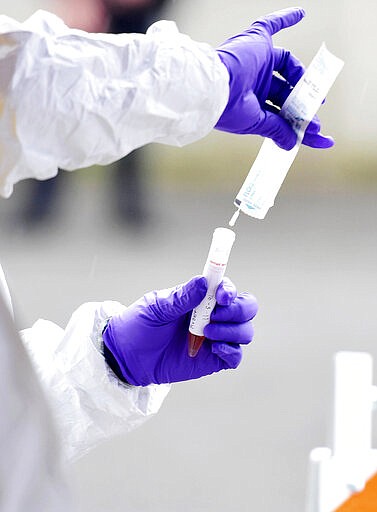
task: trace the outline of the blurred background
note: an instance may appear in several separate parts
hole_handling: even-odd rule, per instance
[[[308,454],[312,448],[329,444],[332,380],[332,355],[339,350],[369,351],[377,362],[377,226],[377,194],[376,95],[377,72],[374,64],[376,3],[369,0],[301,1],[308,15],[299,25],[275,36],[275,44],[288,47],[307,65],[323,41],[346,65],[320,111],[323,131],[335,137],[335,148],[323,152],[302,147],[272,209],[263,222],[241,216],[228,273],[240,291],[253,291],[260,303],[254,343],[245,351],[245,358],[239,370],[188,383],[175,384],[160,413],[139,430],[106,443],[70,468],[70,478],[81,512],[152,512],[257,511],[302,512],[305,500]],[[153,145],[108,168],[96,168],[61,174],[58,180],[41,185],[28,181],[17,185],[11,200],[0,199],[1,259],[13,293],[20,328],[28,327],[41,316],[64,326],[75,308],[84,302],[112,299],[128,304],[150,289],[169,287],[202,271],[214,227],[226,224],[234,210],[232,203],[259,149],[261,139],[213,132],[208,138],[182,149]],[[143,31],[155,17],[174,19],[182,32],[215,46],[262,14],[291,5],[285,1],[168,0],[145,8],[143,17],[118,6],[111,15],[83,0],[0,0],[1,12],[22,20],[40,7],[60,13],[70,25],[92,31]]]

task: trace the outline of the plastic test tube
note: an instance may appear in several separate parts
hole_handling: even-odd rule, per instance
[[[235,238],[235,232],[227,228],[216,228],[213,234],[212,241],[203,273],[207,280],[208,287],[206,295],[202,302],[193,310],[189,328],[188,352],[190,357],[196,356],[205,338],[203,331],[204,327],[210,322],[210,316],[216,304],[216,291],[224,276],[229,257]]]

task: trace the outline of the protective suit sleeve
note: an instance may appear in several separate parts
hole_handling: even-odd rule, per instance
[[[189,37],[180,33],[173,22],[161,21],[151,26],[146,34],[91,34],[78,30],[69,29],[58,17],[44,11],[38,11],[22,24],[6,16],[0,16],[0,141],[7,151],[0,151],[0,195],[10,197],[15,183],[26,178],[46,179],[55,175],[58,168],[72,170],[97,164],[107,164],[124,156],[136,148],[152,142],[181,146],[202,138],[213,128],[227,104],[229,93],[229,74],[214,49],[206,44],[192,41]]]
[[[145,388],[132,386],[122,383],[107,365],[101,351],[101,334],[108,318],[126,309],[119,303],[109,301],[101,303],[88,303],[81,306],[72,316],[65,330],[46,320],[38,320],[32,327],[21,332],[22,339],[33,361],[53,413],[57,429],[61,435],[64,456],[70,461],[77,459],[101,442],[115,435],[127,432],[137,427],[158,411],[170,388],[169,385],[151,385]]]

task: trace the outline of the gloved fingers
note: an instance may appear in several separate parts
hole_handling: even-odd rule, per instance
[[[278,72],[291,86],[295,86],[304,73],[305,72],[305,68],[299,59],[293,55],[290,51],[280,47],[273,47],[274,66],[274,70]]]
[[[225,363],[226,367],[230,369],[234,369],[238,367],[242,359],[242,351],[241,347],[237,344],[230,344],[222,342],[215,342],[211,344],[212,346],[212,353],[221,359]]]
[[[261,118],[256,130],[253,132],[265,137],[271,138],[278,146],[286,150],[292,149],[295,145],[297,140],[297,136],[288,122],[276,113],[266,110],[261,112]]]
[[[265,109],[271,112],[279,114],[281,108],[292,91],[292,87],[284,80],[277,76],[273,76],[272,79],[269,93],[267,98],[273,105],[266,103],[265,105]],[[306,130],[307,133],[312,133],[314,134],[319,133],[321,126],[320,120],[316,114],[312,120],[309,124]],[[276,108],[276,106],[280,108]]]
[[[326,149],[331,147],[335,144],[334,139],[330,136],[326,136],[320,133],[311,133],[306,130],[302,143],[310,147],[320,149]]]
[[[315,148],[324,149],[332,147],[334,145],[334,141],[332,137],[326,136],[320,133],[321,125],[318,116],[315,116],[309,124],[306,129],[302,143],[305,145]],[[280,117],[280,109],[277,107],[266,102],[265,107],[265,111],[273,114]],[[279,144],[284,150],[289,148],[282,146]]]
[[[246,322],[253,319],[256,315],[258,310],[258,304],[256,298],[249,293],[244,293],[237,296],[230,305],[226,306],[217,304],[216,305],[211,315],[210,322]]]
[[[271,36],[283,29],[294,25],[298,23],[305,16],[305,12],[302,8],[298,7],[289,8],[277,11],[262,17],[256,20],[250,27],[249,31],[252,31],[254,27],[262,26],[267,32]]]
[[[268,100],[278,107],[281,108],[284,103],[292,91],[292,87],[286,80],[274,75],[273,74],[272,78],[269,92],[267,97],[267,101]]]
[[[195,276],[187,282],[177,287],[172,294],[172,309],[176,318],[190,311],[197,306],[198,306],[205,296],[207,289],[207,279],[203,276]]]
[[[149,293],[145,296],[149,309],[153,314],[155,318],[162,322],[169,322],[178,318],[187,313],[200,304],[205,296],[207,289],[207,279],[203,276],[196,276],[184,284],[178,285],[175,289],[163,290],[153,292],[153,299],[149,298]]]
[[[216,302],[222,306],[229,306],[236,297],[237,295],[237,290],[235,286],[229,278],[225,277],[224,276],[223,280],[218,287],[216,293]]]
[[[325,136],[320,133],[320,122],[317,116],[308,124],[302,143],[303,144],[313,148],[320,149],[326,149],[332,147],[334,144],[334,139],[330,136]],[[278,107],[265,103],[265,110],[278,116],[280,111]],[[275,140],[276,143],[285,149],[290,149],[281,145]]]
[[[306,133],[309,134],[317,134],[319,133],[321,128],[321,124],[319,119],[317,115],[316,114],[306,129]]]
[[[219,323],[210,321],[212,322],[204,327],[204,334],[207,339],[213,341],[219,341],[231,343],[244,344],[248,344],[252,341],[254,334],[254,329],[251,321],[240,323],[228,323],[230,322]]]

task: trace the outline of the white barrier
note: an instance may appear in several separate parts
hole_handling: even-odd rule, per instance
[[[372,359],[369,354],[358,352],[340,352],[335,355],[334,364],[334,392],[332,438],[332,447],[316,448],[310,453],[309,483],[306,508],[306,512],[333,512],[355,492],[362,491],[368,479],[377,472],[377,450],[373,450],[371,444],[372,420],[372,411],[376,402],[376,389],[372,384]]]

